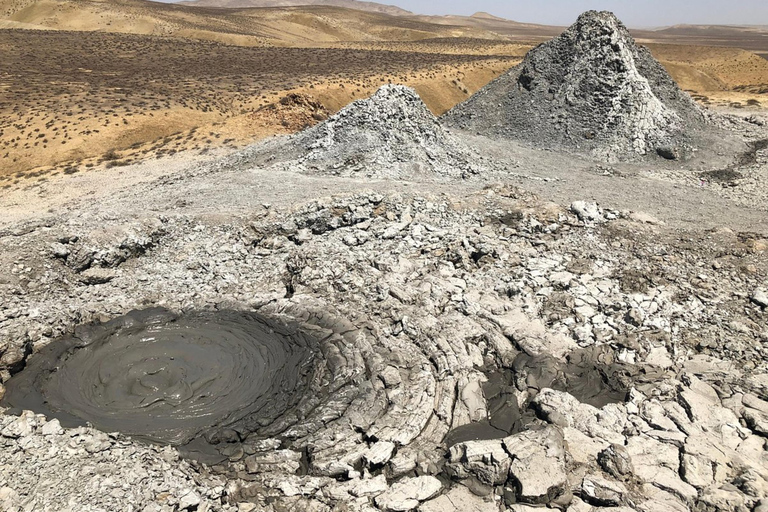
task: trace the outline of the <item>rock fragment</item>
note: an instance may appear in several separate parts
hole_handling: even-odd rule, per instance
[[[599,453],[597,460],[601,467],[609,474],[618,479],[624,479],[634,475],[634,470],[631,457],[627,450],[623,445],[614,444]]]
[[[461,479],[473,476],[485,484],[491,486],[504,484],[507,480],[511,463],[511,459],[503,444],[502,440],[470,441],[457,444],[450,448],[449,455],[448,471],[455,477]]]
[[[403,512],[412,510],[419,506],[421,502],[429,500],[438,494],[442,488],[442,483],[436,478],[432,476],[422,476],[418,477],[407,477],[397,482],[393,485],[384,493],[378,496],[375,500],[377,506],[383,510],[395,512]]]
[[[599,506],[614,507],[624,503],[624,498],[628,493],[627,488],[619,482],[609,480],[597,474],[593,474],[585,476],[582,483],[582,497],[589,502]]]
[[[565,463],[566,454],[562,432],[555,427],[549,426],[541,430],[535,431],[528,431],[505,438],[503,442],[506,450],[512,457],[509,474],[515,483],[520,500],[525,503],[540,504],[552,502],[566,491],[567,479]]]
[[[381,466],[387,463],[393,456],[396,446],[393,442],[387,441],[379,441],[375,443],[364,453],[364,457],[370,466]]]
[[[59,421],[59,420],[54,418],[43,425],[41,431],[42,434],[47,436],[52,435],[61,435],[63,432],[63,430]]]
[[[499,512],[499,505],[492,497],[480,497],[474,494],[466,487],[459,485],[454,487],[447,493],[424,503],[419,506],[419,512]]]
[[[580,220],[593,222],[602,220],[603,218],[596,203],[591,203],[584,201],[576,201],[571,204],[571,211],[577,215]]]
[[[757,288],[753,293],[751,297],[752,302],[759,306],[763,308],[768,308],[768,293],[765,289]]]
[[[196,508],[200,504],[201,500],[199,495],[191,490],[182,495],[179,501],[178,506],[179,510],[188,510]]]

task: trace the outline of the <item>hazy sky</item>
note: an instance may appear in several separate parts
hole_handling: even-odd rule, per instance
[[[630,27],[652,27],[684,23],[693,24],[749,24],[768,25],[768,0],[562,0],[511,1],[507,0],[448,0],[439,2],[432,0],[377,0],[381,3],[396,5],[420,14],[461,14],[468,15],[478,11],[485,11],[498,16],[518,21],[547,24],[570,25],[580,13],[588,9],[612,10]]]

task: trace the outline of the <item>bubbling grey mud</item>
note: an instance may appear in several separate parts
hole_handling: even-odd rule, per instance
[[[223,311],[194,313],[180,316],[162,308],[132,312],[106,323],[78,327],[73,336],[53,343],[30,359],[25,369],[9,381],[5,401],[13,407],[33,410],[59,419],[63,424],[73,426],[89,423],[105,432],[118,431],[147,441],[178,446],[183,453],[211,462],[217,459],[217,444],[236,441],[273,423],[293,410],[306,394],[314,376],[320,341],[299,324],[278,320],[250,312]]]

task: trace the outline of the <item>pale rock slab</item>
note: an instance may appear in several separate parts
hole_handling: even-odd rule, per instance
[[[752,394],[744,394],[742,397],[742,402],[744,406],[754,409],[764,414],[768,414],[768,402],[764,401]]]
[[[432,476],[422,476],[418,477],[405,478],[396,483],[385,492],[375,499],[376,505],[383,510],[395,512],[404,512],[412,510],[419,506],[420,502],[428,500],[437,495],[442,490],[442,483],[436,478]]]
[[[602,411],[590,405],[581,403],[570,394],[550,389],[544,389],[531,401],[539,416],[549,422],[562,428],[572,427],[591,437],[605,441],[609,443],[624,444],[625,437],[622,433],[624,425],[616,422],[620,419],[608,410]]]
[[[564,439],[567,444],[568,450],[572,456],[574,461],[578,463],[587,465],[595,462],[598,458],[598,454],[604,450],[609,446],[608,442],[590,437],[575,428],[569,427],[565,427],[563,430]]]
[[[447,468],[456,478],[465,479],[473,476],[487,485],[501,485],[507,480],[511,462],[510,454],[505,450],[502,440],[493,440],[471,441],[455,444],[449,451],[449,462]]]
[[[396,447],[394,443],[389,441],[377,441],[364,452],[363,456],[370,466],[380,466],[386,464],[392,457]]]
[[[43,424],[41,431],[43,435],[61,435],[64,431],[58,419],[53,419]]]
[[[385,475],[379,475],[372,478],[357,480],[351,480],[340,485],[336,486],[329,486],[322,491],[328,496],[338,500],[350,500],[349,496],[359,497],[372,497],[380,495],[389,488]]]
[[[687,501],[693,500],[697,495],[697,490],[691,485],[679,478],[680,461],[679,450],[675,446],[659,442],[646,436],[636,436],[628,439],[626,448],[630,456],[637,476],[661,489],[671,492]]]
[[[0,430],[0,435],[10,438],[19,438],[31,435],[34,431],[34,429],[37,425],[34,414],[29,411],[25,411],[17,418],[16,418],[1,431]]]
[[[651,349],[646,357],[645,362],[654,366],[657,366],[663,369],[668,369],[674,367],[674,362],[671,358],[666,348],[662,347],[656,347],[658,348]]]
[[[178,504],[179,510],[187,510],[192,509],[200,504],[201,500],[200,496],[192,490],[182,495],[180,499]]]
[[[578,348],[577,342],[561,334],[555,333],[548,329],[540,319],[531,319],[523,312],[519,310],[513,310],[503,315],[487,315],[488,319],[500,328],[505,336],[511,339],[524,351],[530,355],[547,354],[560,359],[572,351]]]
[[[639,504],[638,509],[643,512],[691,512],[691,509],[677,496],[671,493],[649,484],[642,485],[642,494],[649,499]]]
[[[566,454],[562,432],[556,427],[549,426],[541,430],[535,431],[527,431],[505,438],[503,442],[506,449],[512,456],[509,473],[516,483],[518,490],[518,496],[521,501],[535,504],[548,503],[554,500],[566,491],[567,479],[565,460]]]
[[[499,505],[492,497],[481,497],[477,496],[464,486],[459,485],[453,488],[447,493],[420,505],[419,512],[499,512]]]
[[[664,407],[655,400],[642,401],[639,408],[641,417],[650,425],[655,428],[672,432],[679,432],[676,423],[669,418]]]
[[[588,498],[590,502],[609,507],[617,506],[623,503],[626,495],[628,494],[628,489],[620,482],[609,480],[598,474],[589,474],[582,480],[582,494]]]
[[[712,466],[712,462],[705,457],[696,455],[682,454],[681,474],[684,480],[688,483],[699,489],[707,487],[714,483],[714,471]]]
[[[768,415],[750,407],[745,407],[743,411],[743,417],[747,425],[752,431],[761,436],[768,437]]]
[[[630,212],[629,219],[633,221],[641,224],[660,225],[666,224],[655,217],[645,212]]]
[[[630,453],[625,446],[614,444],[609,446],[598,454],[598,463],[607,473],[619,479],[625,479],[632,476],[635,472]]]

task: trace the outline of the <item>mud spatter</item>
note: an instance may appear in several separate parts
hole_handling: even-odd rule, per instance
[[[132,312],[106,323],[78,327],[72,336],[52,343],[29,359],[26,368],[7,382],[5,404],[18,409],[28,409],[58,418],[64,426],[79,426],[87,422],[105,432],[120,432],[146,441],[177,446],[183,453],[212,462],[218,459],[216,445],[233,437],[245,436],[289,413],[308,390],[318,352],[318,341],[299,325],[249,312],[224,311],[191,313],[180,316],[162,308]]]

